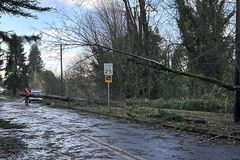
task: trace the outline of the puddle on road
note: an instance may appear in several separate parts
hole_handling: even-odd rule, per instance
[[[95,132],[90,129],[82,129],[78,131],[80,132],[79,133],[83,134],[86,133],[91,133]]]
[[[112,124],[111,124],[98,123],[88,126],[92,128],[93,127],[99,128],[103,128],[102,129],[106,127],[106,128],[110,126],[112,126]]]
[[[150,137],[149,136],[148,140],[154,140],[163,139],[161,140],[166,139],[168,138],[163,135],[155,135]]]

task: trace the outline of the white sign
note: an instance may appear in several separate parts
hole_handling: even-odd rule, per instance
[[[113,74],[113,64],[111,63],[104,63],[104,75],[107,76],[112,76]]]

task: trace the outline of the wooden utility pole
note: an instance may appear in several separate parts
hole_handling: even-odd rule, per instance
[[[56,44],[54,45],[59,45],[60,47],[60,77],[61,85],[60,90],[61,94],[60,92],[61,96],[63,96],[63,85],[64,87],[63,82],[63,60],[62,55],[63,49],[63,45],[61,42],[60,44]]]
[[[60,58],[61,72],[61,94],[63,97],[63,66],[62,55],[63,47],[62,49],[63,45],[64,44],[60,44]]]
[[[236,29],[235,46],[236,46],[235,53],[236,60],[235,73],[235,84],[236,88],[235,95],[234,114],[234,121],[235,123],[239,123],[240,121],[240,71],[238,70],[238,66],[240,66],[240,0],[236,0]]]

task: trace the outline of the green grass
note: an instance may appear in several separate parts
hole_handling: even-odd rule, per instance
[[[184,121],[184,118],[181,116],[175,113],[167,112],[163,110],[160,110],[157,114],[153,115],[150,115],[150,117],[154,118],[162,122],[166,122],[173,121],[180,122]]]
[[[176,109],[180,110],[199,111],[209,112],[224,113],[233,113],[233,106],[234,106],[232,101],[228,99],[218,99],[214,97],[208,96],[201,96],[203,97],[193,99],[189,98],[181,99],[165,99],[149,100],[147,101],[139,99],[129,99],[127,102],[128,105],[132,105],[138,107],[156,108],[161,109]]]
[[[8,121],[1,119],[0,120],[0,128],[3,129],[20,129],[26,127],[24,125],[14,124],[9,121]]]
[[[16,153],[21,151],[21,150],[26,148],[26,144],[24,142],[17,138],[13,137],[1,137],[0,135],[0,154],[8,154],[12,152]],[[6,120],[0,119],[0,129],[20,129],[25,127],[26,126],[22,125],[11,123],[11,122]]]
[[[7,150],[7,151],[11,150],[22,149],[26,148],[26,147],[25,143],[20,140],[20,139],[13,137],[0,137],[0,149],[3,150]]]

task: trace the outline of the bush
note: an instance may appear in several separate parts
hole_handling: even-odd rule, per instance
[[[12,91],[8,90],[4,90],[1,94],[1,95],[6,96],[12,96],[13,95]]]
[[[14,129],[12,128],[16,129],[20,129],[26,127],[24,125],[16,124],[11,123],[11,122],[6,120],[0,119],[0,128],[3,129]]]
[[[189,99],[191,98],[183,99],[168,99],[170,100],[160,99],[151,101],[135,100],[130,100],[128,103],[139,106],[144,107],[152,107],[162,109],[162,108],[173,109],[187,110],[194,111],[201,111],[212,112],[233,113],[233,102],[229,102],[229,100],[226,104],[226,100],[223,99],[223,100],[215,98],[216,97],[210,96],[205,95],[201,97],[196,99]]]
[[[152,118],[156,118],[160,121],[163,122],[174,121],[178,122],[182,122],[184,119],[183,117],[175,113],[171,113],[161,110],[160,109],[156,115],[151,115]]]

